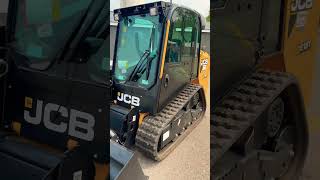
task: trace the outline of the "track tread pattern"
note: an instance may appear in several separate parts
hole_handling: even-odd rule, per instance
[[[154,116],[150,116],[145,119],[142,123],[137,132],[135,145],[146,155],[156,160],[160,160],[164,157],[159,157],[162,152],[158,152],[158,144],[160,137],[162,133],[169,123],[171,123],[177,114],[192,98],[201,88],[201,86],[196,84],[189,84],[186,88],[182,90],[178,96],[173,100],[160,112]]]
[[[238,139],[242,135],[246,129],[250,127],[276,97],[287,87],[291,84],[296,83],[296,79],[294,77],[287,73],[259,70],[253,74],[231,93],[223,99],[221,103],[217,105],[211,114],[210,128],[211,136],[210,134],[211,142],[210,146],[211,150],[211,164],[214,174],[214,165],[223,155]]]

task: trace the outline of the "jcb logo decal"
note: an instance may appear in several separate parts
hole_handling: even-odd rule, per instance
[[[92,141],[94,138],[94,132],[95,118],[91,114],[72,109],[69,112],[66,107],[59,105],[51,103],[44,105],[43,101],[37,100],[36,108],[36,112],[35,116],[31,116],[29,110],[24,110],[24,117],[25,121],[31,124],[38,125],[43,121],[44,126],[48,129],[60,133],[64,133],[68,131],[68,134],[73,137],[88,141]],[[51,116],[53,112],[59,113],[61,117],[69,119],[69,125],[65,122],[57,122],[55,118],[53,118],[57,116]],[[31,109],[32,107],[32,98],[25,97],[25,107]]]
[[[207,68],[208,63],[208,59],[204,59],[201,63],[201,67],[200,72],[205,71]]]
[[[140,106],[140,98],[135,96],[133,96],[126,94],[118,92],[117,95],[117,100],[123,102],[127,104],[130,104],[137,107]]]
[[[313,5],[313,0],[292,0],[291,5],[291,12],[303,11],[309,9],[311,9]]]

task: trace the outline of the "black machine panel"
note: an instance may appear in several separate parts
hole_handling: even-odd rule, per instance
[[[0,24],[0,57],[2,60],[5,56],[5,51],[6,53],[5,46],[5,33],[6,35],[5,30],[5,26],[1,26]]]
[[[262,45],[263,51],[263,55],[269,55],[281,50],[282,40],[283,21],[284,12],[282,10],[284,6],[284,1],[282,0],[269,0],[267,1],[263,1],[263,10],[261,26],[260,40]]]
[[[130,108],[125,108],[121,106],[117,105],[112,105],[110,108],[110,119],[112,119],[111,123],[110,121],[110,126],[112,129],[116,134],[118,139],[125,143],[126,146],[134,145],[135,138],[136,134],[136,130],[138,129],[139,123],[139,112],[137,108],[129,109]]]
[[[18,138],[10,135],[6,136],[1,136],[2,132],[0,130],[0,157],[1,161],[0,168],[2,170],[0,175],[0,179],[9,179],[20,180],[24,179],[29,180],[66,180],[73,179],[77,176],[81,176],[81,179],[88,180],[93,179],[94,175],[94,167],[93,162],[90,157],[83,154],[79,151],[70,151],[66,153],[49,151],[45,148],[40,148],[37,146],[25,143]]]
[[[156,113],[157,107],[156,101],[157,95],[158,83],[150,89],[146,89],[139,87],[135,86],[137,85],[130,83],[130,82],[126,84],[114,84],[112,88],[112,98],[117,101],[117,105],[130,109],[133,107],[137,108],[139,111],[144,112]]]
[[[35,140],[62,149],[66,149],[68,140],[71,139],[76,140],[82,148],[83,148],[98,160],[106,162],[109,149],[107,141],[109,135],[108,128],[110,88],[104,86],[100,86],[67,79],[62,76],[51,76],[46,73],[36,72],[25,70],[16,69],[10,76],[7,92],[5,112],[5,124],[10,125],[11,121],[21,122],[21,136]],[[59,69],[60,73],[67,70],[61,65]]]
[[[211,74],[211,80],[213,80],[211,92],[214,92],[214,96],[211,96],[211,100],[212,104],[217,103],[221,97],[225,94],[242,79],[254,69],[262,55],[270,54],[279,51],[280,36],[281,29],[280,25],[281,17],[280,8],[283,1],[273,0],[269,1],[257,0],[231,0],[227,1],[221,0],[214,1],[213,10],[214,18],[211,25],[213,36],[213,41],[212,45],[213,51],[213,60]]]
[[[57,20],[50,19],[53,31],[47,36],[43,36],[29,24],[21,23],[24,18],[32,18],[19,10],[26,5],[20,1],[10,1],[8,31],[8,39],[11,44],[23,44],[19,46],[10,46],[7,61],[11,63],[6,86],[6,96],[4,114],[1,125],[8,130],[12,129],[12,121],[16,130],[20,131],[21,136],[66,151],[69,140],[77,141],[81,150],[100,162],[106,162],[109,158],[109,105],[110,101],[109,70],[109,39],[107,39],[108,25],[108,14],[105,10],[109,9],[109,4],[102,0],[94,1],[76,1],[74,5],[78,7],[77,11],[73,11]],[[60,5],[62,9],[70,8],[67,1]],[[34,11],[40,14],[46,12],[38,11],[38,6],[32,6]],[[36,43],[38,48],[28,48],[24,48]],[[51,3],[38,4],[51,8]],[[37,21],[36,25],[44,25]],[[25,38],[30,36],[34,38]]]
[[[255,64],[255,54],[257,50],[257,40],[259,32],[259,24],[261,12],[261,2],[257,0],[244,1],[236,0],[229,0],[223,8],[218,8],[213,10],[214,16],[215,17],[212,22],[213,36],[213,59],[211,75],[211,79],[214,83],[211,84],[213,88],[212,89],[215,95],[211,97],[211,102],[214,104],[231,86],[246,74]]]

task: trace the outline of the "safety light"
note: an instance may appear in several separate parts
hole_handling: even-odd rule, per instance
[[[117,13],[114,14],[114,19],[115,21],[119,21],[119,14]]]
[[[157,16],[158,14],[158,9],[156,7],[152,7],[151,9],[150,7],[150,15],[153,16]]]

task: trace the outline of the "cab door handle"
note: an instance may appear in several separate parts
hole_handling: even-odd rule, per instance
[[[168,74],[166,74],[165,77],[164,87],[167,88],[169,84],[169,81],[170,79]]]

